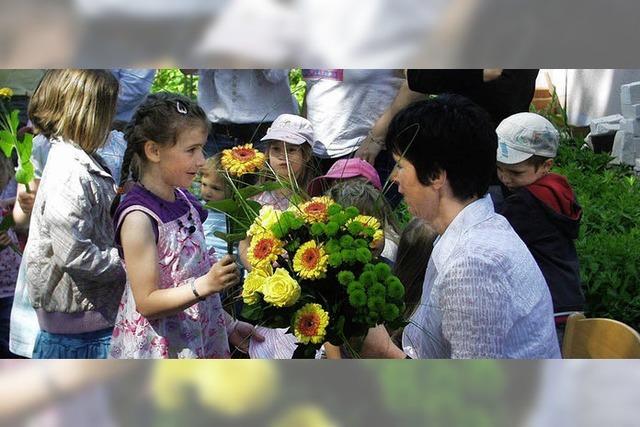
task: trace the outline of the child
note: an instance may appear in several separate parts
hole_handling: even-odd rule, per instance
[[[285,188],[274,191],[266,191],[253,198],[262,205],[270,205],[276,209],[284,211],[288,208],[292,192],[301,195],[301,189],[306,189],[316,174],[317,169],[313,155],[313,147],[315,143],[312,126],[308,120],[299,116],[288,114],[282,114],[276,118],[261,141],[266,141],[267,169],[271,170],[275,176],[293,189]],[[241,261],[247,271],[251,270],[246,254],[250,243],[249,238],[239,242],[239,250]],[[262,175],[259,180],[264,183],[267,179]]]
[[[377,191],[382,191],[381,181],[377,171],[371,164],[359,158],[339,159],[333,164],[325,175],[316,178],[311,181],[307,190],[310,196],[319,196],[326,192],[336,183],[345,180],[359,179],[372,185]]]
[[[125,274],[114,242],[109,207],[115,195],[115,181],[93,153],[105,143],[114,113],[119,85],[110,72],[100,70],[49,70],[36,89],[29,106],[29,115],[35,130],[51,140],[52,145],[32,212],[29,240],[24,254],[28,287],[32,304],[36,310],[41,331],[38,335],[33,353],[33,358],[106,358],[109,342],[125,280]]]
[[[403,318],[410,319],[421,300],[425,274],[437,234],[434,229],[420,218],[414,218],[404,227],[398,245],[396,261],[394,265],[393,272],[405,286],[405,298],[406,308],[403,314]],[[403,327],[398,330],[389,332],[396,345],[401,345]]]
[[[292,192],[300,194],[300,189],[306,189],[317,171],[313,154],[313,146],[315,142],[312,125],[307,119],[296,115],[288,114],[281,114],[274,121],[261,141],[267,143],[266,152],[269,169],[280,179],[291,185],[292,190],[287,188],[279,190],[263,192],[254,199],[263,205],[270,205],[279,210],[286,210],[289,206],[289,201]],[[277,329],[259,328],[267,337],[264,346],[253,346],[250,350],[251,358],[290,358],[295,350],[295,338],[290,334],[285,334],[285,329]],[[251,268],[246,255],[250,242],[248,238],[239,243],[240,260],[249,272]],[[261,176],[262,182],[266,180]]]
[[[307,119],[296,115],[288,114],[282,114],[276,118],[266,134],[261,140],[267,143],[266,151],[269,168],[281,179],[289,183],[296,192],[304,191],[317,173],[317,168],[313,154],[313,147],[315,143],[312,125]],[[283,189],[276,191],[263,193],[255,199],[263,205],[267,204],[284,211],[289,205],[290,190]]]
[[[211,201],[220,201],[227,197],[225,190],[227,185],[225,180],[220,171],[222,171],[221,159],[221,153],[218,153],[206,160],[205,164],[200,170],[201,179],[200,194],[201,198],[205,203]],[[226,215],[220,211],[212,210],[208,210],[208,215],[203,225],[207,248],[210,256],[223,257],[228,251],[228,246],[226,242],[213,234],[217,231],[227,233],[227,228]],[[242,309],[242,299],[234,297],[239,295],[238,292],[239,285],[233,288],[229,288],[221,293],[221,299],[224,307],[233,307],[235,313],[240,313]],[[237,254],[237,246],[234,246],[234,254]],[[244,272],[240,269],[240,278]]]
[[[219,153],[206,160],[205,164],[200,170],[201,177],[200,194],[202,199],[205,203],[211,201],[219,201],[226,198],[225,192],[226,184],[224,178],[220,173],[222,169],[220,161],[221,156]],[[214,231],[227,232],[226,221],[226,215],[221,212],[209,209],[207,218],[203,225],[206,240],[207,248],[209,248],[210,254],[214,252],[221,256],[227,252],[227,243],[214,235]]]
[[[550,122],[541,116],[531,113],[518,113],[502,121],[496,130],[498,137],[497,161],[498,177],[512,194],[506,197],[501,212],[530,250],[544,276],[551,293],[558,335],[561,343],[564,327],[569,313],[583,310],[585,301],[581,288],[578,259],[574,243],[577,237],[582,212],[571,187],[565,177],[550,172],[559,142],[559,134]]]
[[[18,248],[18,240],[13,229],[11,228],[5,231],[0,231],[0,346],[0,358],[9,358],[13,357],[9,349],[10,316],[21,257],[13,248]],[[0,153],[0,223],[7,217],[12,217],[12,207],[15,202],[16,184],[13,178],[13,166],[11,160]]]
[[[130,171],[136,184],[132,186],[122,204],[117,196],[113,206],[117,242],[121,244],[128,277],[113,333],[110,354],[111,358],[229,358],[229,342],[237,346],[247,346],[248,337],[254,332],[253,327],[243,322],[235,321],[223,310],[218,292],[239,282],[239,274],[233,258],[227,255],[213,265],[207,253],[202,225],[208,214],[187,190],[199,169],[204,165],[203,147],[208,133],[208,122],[202,109],[186,97],[164,93],[149,96],[136,112],[126,131],[127,147],[123,161],[120,188],[124,188]]]

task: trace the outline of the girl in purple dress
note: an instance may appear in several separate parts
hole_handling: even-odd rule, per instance
[[[230,356],[229,343],[246,350],[249,338],[259,339],[251,325],[235,320],[223,309],[219,295],[222,290],[239,282],[239,274],[233,258],[227,255],[214,264],[208,254],[202,225],[208,213],[186,189],[205,162],[202,150],[208,131],[208,122],[202,109],[187,98],[165,93],[149,96],[136,112],[126,131],[127,148],[123,159],[121,189],[131,173],[134,182],[121,204],[117,197],[113,207],[117,243],[121,245],[128,278],[113,332],[110,354],[111,358],[226,358]]]

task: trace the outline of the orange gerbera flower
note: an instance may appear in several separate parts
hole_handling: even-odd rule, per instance
[[[264,270],[273,264],[276,260],[278,256],[284,253],[283,242],[276,238],[270,233],[265,233],[259,236],[254,236],[247,253],[248,260],[253,268]]]
[[[314,197],[308,202],[299,205],[296,211],[300,213],[308,223],[321,222],[325,222],[328,217],[328,207],[334,203],[332,199],[323,195],[322,197]]]
[[[293,269],[303,278],[312,280],[324,277],[327,270],[328,256],[322,246],[317,245],[315,241],[309,241],[300,246],[294,257]]]

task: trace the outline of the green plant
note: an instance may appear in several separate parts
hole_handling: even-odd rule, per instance
[[[301,68],[294,68],[290,70],[289,77],[291,92],[295,96],[299,106],[300,110],[302,111],[303,102],[306,90],[306,82],[303,80]]]
[[[576,242],[581,270],[581,277],[586,299],[586,312],[588,316],[612,318],[626,323],[636,329],[640,329],[640,257],[640,181],[628,167],[609,165],[611,158],[608,154],[596,154],[588,149],[581,149],[583,141],[565,136],[559,148],[555,171],[567,177],[583,210],[580,235]]]
[[[198,74],[185,74],[179,69],[159,69],[156,74],[151,90],[152,93],[160,92],[164,91],[182,94],[190,98],[195,99],[197,95]]]

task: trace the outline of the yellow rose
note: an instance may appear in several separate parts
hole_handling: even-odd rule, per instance
[[[9,88],[5,87],[0,89],[0,97],[5,97],[9,98],[13,96],[13,90]]]
[[[266,205],[261,208],[258,216],[254,222],[249,229],[247,234],[250,236],[259,235],[271,229],[272,226],[277,223],[282,212],[274,208],[270,205]]]
[[[297,281],[293,279],[285,269],[279,268],[273,275],[266,280],[262,287],[262,292],[264,296],[264,300],[270,304],[277,307],[287,307],[296,303],[299,298],[301,293],[301,289]]]
[[[263,270],[257,269],[248,273],[247,277],[245,278],[242,290],[242,296],[244,303],[249,304],[255,304],[259,301],[259,297],[257,293],[261,292],[264,284],[271,273]]]

